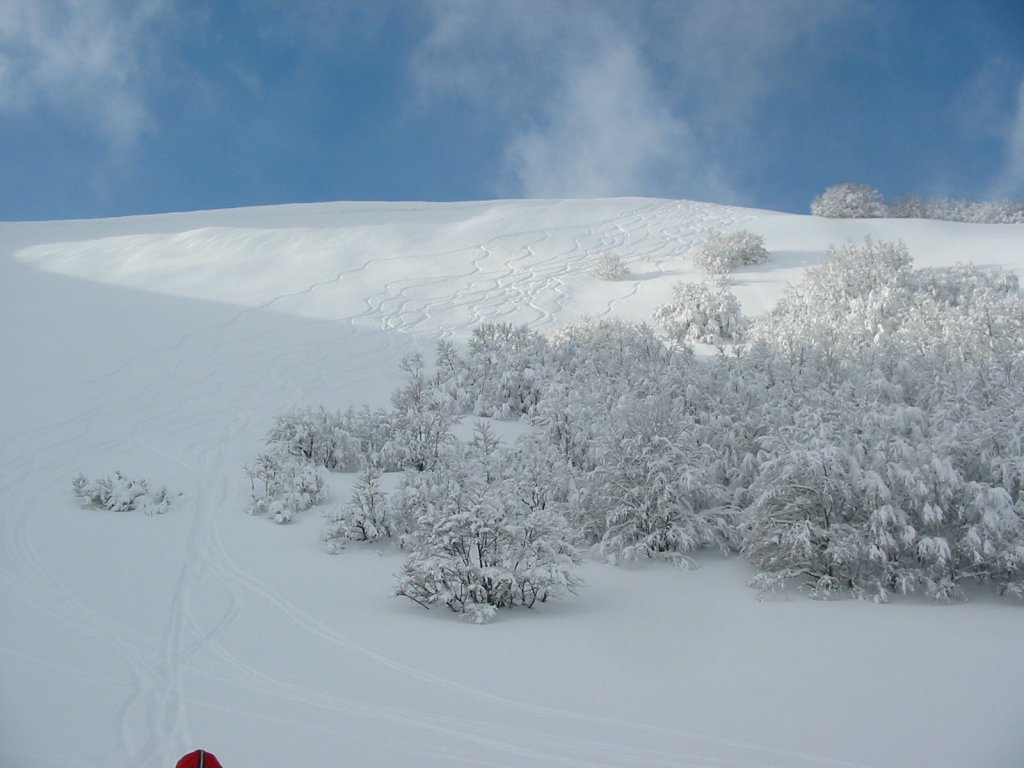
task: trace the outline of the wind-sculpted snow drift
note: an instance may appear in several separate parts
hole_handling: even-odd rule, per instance
[[[745,584],[758,572],[740,558],[689,552],[700,569],[683,572],[648,561],[643,548],[672,538],[640,538],[613,489],[643,486],[654,523],[663,498],[683,499],[694,508],[749,510],[741,542],[760,572],[785,580],[795,568],[823,594],[848,586],[845,552],[867,552],[861,591],[878,595],[891,563],[941,567],[939,509],[1003,510],[996,485],[1016,482],[1016,346],[992,267],[1021,272],[1020,228],[902,220],[828,220],[676,201],[624,199],[443,204],[325,204],[96,221],[0,224],[3,381],[1,612],[7,619],[0,649],[0,763],[13,766],[166,765],[198,744],[215,751],[225,765],[305,764],[453,765],[1013,766],[1024,752],[1014,704],[1024,681],[1017,642],[1024,628],[1020,606],[967,579],[956,582],[972,599],[939,608],[919,597],[931,576],[912,576],[919,591],[881,607],[862,601],[809,601],[776,591],[759,603]],[[440,340],[465,357],[482,323],[542,332],[568,374],[486,379],[461,408],[500,417],[532,409],[548,418],[538,428],[491,420],[507,446],[522,433],[556,436],[567,460],[591,473],[577,498],[591,525],[576,525],[608,556],[639,546],[637,566],[617,569],[586,559],[577,597],[507,612],[481,629],[390,597],[404,557],[378,544],[323,557],[320,516],[307,511],[280,528],[242,514],[252,486],[240,467],[253,464],[275,417],[303,408],[388,410],[390,393],[407,384],[398,362],[418,352],[430,360]],[[716,365],[713,354],[673,354],[686,377],[625,396],[599,377],[592,330],[650,319],[655,306],[671,304],[674,284],[704,279],[691,255],[711,234],[743,228],[764,237],[770,260],[733,271],[730,286],[749,321],[764,318],[808,268],[825,262],[828,244],[904,241],[917,270],[974,262],[967,293],[940,273],[900,270],[892,292],[855,300],[834,291],[827,279],[804,285],[771,330],[796,358],[761,357],[780,397],[751,399],[756,379],[689,380]],[[164,515],[122,515],[77,505],[71,478],[109,476],[116,468],[128,478],[152,478],[180,493]],[[738,462],[729,484],[750,472],[744,498],[696,499],[705,479],[656,462],[667,437],[704,471],[737,439],[762,442],[762,464]],[[851,501],[836,513],[866,515],[827,525],[828,547],[798,547],[819,505],[813,496]],[[729,414],[768,410],[782,425],[772,434],[746,434]],[[781,332],[797,319],[815,334],[832,333],[834,355]],[[621,256],[629,274],[623,281],[599,281],[593,272],[608,252]],[[330,506],[349,503],[357,474],[329,474]],[[752,546],[763,534],[791,544],[783,562]],[[818,394],[830,386],[843,406],[821,423]],[[901,281],[904,274],[931,279],[924,304]],[[942,305],[997,307],[985,316],[943,314]],[[701,432],[672,433],[682,403]],[[648,372],[637,362],[622,377],[641,383]],[[799,376],[814,379],[813,390],[788,387]],[[917,519],[900,519],[907,498]],[[914,357],[899,358],[923,337]],[[399,481],[383,476],[389,496]]]

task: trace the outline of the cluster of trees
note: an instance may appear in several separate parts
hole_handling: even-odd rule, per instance
[[[811,203],[811,211],[814,215],[836,218],[922,218],[973,223],[1024,223],[1024,203],[1010,201],[974,202],[956,198],[926,199],[911,195],[905,195],[886,202],[878,190],[863,184],[845,183],[829,187]]]
[[[759,475],[748,490],[742,550],[761,573],[760,582],[770,588],[799,576],[818,594],[845,588],[883,600],[893,593],[919,588],[938,600],[960,595],[967,580],[994,581],[1001,590],[1020,594],[1024,583],[1024,393],[1024,301],[1014,275],[962,266],[949,270],[916,269],[902,244],[870,242],[834,250],[827,262],[806,277],[768,319],[751,327],[745,370],[760,375],[777,397],[767,399],[780,415],[761,441]]]
[[[442,604],[476,621],[487,621],[498,608],[532,604],[576,590],[576,567],[583,549],[614,563],[658,557],[687,567],[692,551],[707,547],[742,553],[758,570],[757,583],[764,591],[794,583],[821,597],[842,592],[883,601],[893,594],[917,589],[938,600],[960,597],[967,582],[993,582],[1001,592],[1024,594],[1024,313],[1024,298],[1013,274],[964,266],[948,270],[916,269],[901,243],[869,242],[832,249],[827,260],[791,289],[770,316],[749,324],[741,340],[709,358],[696,357],[678,333],[656,319],[671,341],[650,326],[610,319],[584,319],[546,338],[525,326],[487,324],[476,328],[464,354],[442,342],[430,372],[419,357],[403,362],[407,378],[388,411],[298,412],[281,418],[270,435],[292,459],[326,468],[361,469],[352,499],[329,513],[324,537],[335,551],[350,541],[393,539],[410,552],[394,591],[428,607]],[[514,446],[502,446],[484,426],[465,444],[451,435],[455,420],[465,415],[523,420],[534,428]],[[381,472],[402,471],[396,491],[381,490]],[[689,298],[677,294],[678,315]]]

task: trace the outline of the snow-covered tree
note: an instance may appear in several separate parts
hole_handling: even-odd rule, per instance
[[[439,392],[427,375],[422,357],[417,354],[404,359],[400,366],[407,375],[407,383],[392,394],[393,412],[391,416],[389,438],[383,449],[398,460],[399,465],[422,471],[433,467],[453,442],[452,429],[454,418],[448,402]]]
[[[554,446],[563,459],[579,471],[591,471],[596,464],[595,451],[597,439],[622,396],[643,397],[672,390],[682,385],[686,371],[693,361],[689,346],[670,351],[649,326],[612,319],[583,318],[552,335],[550,373],[542,398],[535,411],[533,422],[548,437],[549,445]]]
[[[746,338],[753,347],[762,342],[770,347],[776,357],[802,373],[835,377],[840,375],[839,369],[861,355],[873,356],[879,348],[877,343],[898,329],[914,306],[912,261],[904,244],[866,239],[863,246],[848,244],[838,248],[830,246],[828,257],[821,265],[807,270],[803,280],[790,288],[769,317],[752,324]]]
[[[689,341],[712,344],[719,344],[736,341],[741,337],[746,324],[739,301],[726,286],[718,284],[679,282],[673,286],[673,298],[672,303],[656,307],[652,317],[653,324],[673,343],[684,346]]]
[[[887,205],[887,215],[894,218],[931,218],[928,201],[914,195],[903,195],[896,198]]]
[[[811,203],[811,211],[812,215],[834,218],[871,218],[886,217],[887,208],[879,191],[867,185],[850,183],[844,183],[829,187]]]
[[[542,335],[526,326],[506,323],[485,323],[475,327],[470,338],[466,357],[462,361],[446,347],[439,347],[438,363],[439,373],[445,372],[440,386],[453,390],[451,382],[459,381],[457,401],[463,406],[460,410],[479,416],[515,419],[532,413],[539,401],[547,372],[548,342]],[[461,362],[462,370],[456,370]]]
[[[758,584],[771,589],[795,577],[819,597],[843,590],[885,601],[892,594],[920,589],[931,598],[944,600],[960,596],[965,581],[994,581],[1004,590],[1019,591],[1024,540],[1019,504],[1015,505],[1014,489],[970,477],[960,458],[948,449],[947,436],[919,410],[896,406],[868,414],[850,412],[836,423],[825,425],[818,414],[808,414],[807,422],[781,432],[765,444],[772,457],[763,463],[744,532],[743,551],[760,572]]]
[[[380,487],[381,470],[369,463],[357,476],[351,498],[349,502],[325,514],[325,523],[323,538],[329,552],[336,552],[343,548],[347,540],[371,542],[389,538],[395,533],[393,518],[387,496]]]
[[[359,446],[357,438],[351,433],[341,414],[329,412],[322,408],[299,408],[276,418],[267,438],[267,445],[280,447],[283,451],[301,460],[332,470],[352,471],[359,466]]]
[[[660,310],[659,328],[677,337],[668,345],[647,325],[585,318],[545,338],[523,326],[489,323],[476,331],[464,356],[449,342],[438,346],[436,373],[428,376],[419,357],[403,362],[409,380],[394,396],[392,412],[349,411],[337,420],[358,445],[357,455],[365,468],[351,500],[328,519],[332,541],[390,536],[411,552],[395,591],[427,606],[442,604],[475,620],[486,620],[500,607],[529,604],[575,589],[576,545],[587,544],[613,562],[658,556],[686,564],[688,552],[700,547],[742,548],[766,590],[796,582],[822,597],[842,592],[882,600],[913,589],[943,600],[961,595],[967,581],[991,582],[1005,593],[1024,595],[1024,323],[1024,300],[1015,275],[962,265],[948,270],[915,269],[905,245],[871,241],[831,248],[827,259],[790,290],[771,315],[753,322],[739,341],[712,358],[696,359],[685,342],[691,326],[714,327],[716,340],[742,326],[737,306],[727,302],[712,312],[684,286],[676,289],[677,304]],[[503,416],[528,416],[534,429],[514,450],[504,450],[485,425],[464,445],[450,434],[455,413],[474,411]],[[256,498],[285,499],[287,482],[272,463],[251,473],[268,488]],[[308,464],[317,453],[307,434],[297,430],[279,455]],[[378,469],[406,468],[401,484],[385,501],[377,483]]]
[[[396,583],[395,592],[428,608],[442,604],[476,622],[490,621],[497,609],[532,605],[575,591],[580,582],[575,570],[580,559],[564,516],[530,494],[525,494],[515,474],[502,469],[504,462],[481,441],[414,477],[406,475],[416,489],[402,489],[407,509],[416,509],[413,532],[405,541],[411,552]]]
[[[575,378],[579,387],[590,387],[610,394],[613,389],[619,390],[615,398],[626,392],[639,396],[652,394],[663,389],[664,379],[671,378],[671,372],[686,366],[693,357],[688,347],[673,351],[667,348],[649,325],[612,318],[582,317],[550,336],[550,356],[552,373]]]
[[[321,503],[327,499],[327,490],[318,468],[309,463],[279,449],[261,453],[251,465],[243,468],[250,480],[252,492],[246,511],[252,515],[267,514],[276,523],[290,523],[296,513]]]
[[[1004,591],[1020,592],[1024,524],[1022,520],[1020,418],[1009,415],[1023,409],[1024,302],[1014,277],[995,271],[960,267],[949,270],[915,270],[904,246],[872,242],[839,250],[794,289],[771,317],[755,325],[746,365],[765,366],[770,384],[765,396],[785,404],[793,415],[760,438],[762,460],[748,498],[743,550],[759,569],[762,586],[776,586],[798,575],[818,595],[842,589],[884,600],[891,594],[918,589],[939,600],[961,595],[965,581],[993,581]]]
[[[633,561],[642,558],[661,557],[687,567],[693,563],[684,554],[703,547],[713,546],[727,550],[734,541],[733,515],[725,506],[727,496],[716,472],[714,451],[696,438],[697,428],[666,397],[651,397],[640,400],[623,400],[613,415],[609,430],[602,435],[601,459],[588,485],[588,505],[602,519],[599,552],[612,562]]]
[[[746,230],[727,233],[714,233],[698,248],[693,257],[695,265],[712,275],[729,273],[741,267],[764,263],[768,258],[768,252],[765,247],[765,237]]]
[[[609,281],[616,281],[623,280],[629,277],[630,272],[623,258],[617,254],[609,252],[602,255],[599,260],[594,272],[595,276],[602,280]]]
[[[917,218],[976,223],[1009,224],[1024,223],[1024,203],[1007,200],[977,202],[954,198],[925,199],[912,195],[903,195],[890,202],[885,202],[877,190],[862,184],[841,184],[829,188],[812,202],[811,211],[815,215],[839,218],[868,218],[872,217]]]

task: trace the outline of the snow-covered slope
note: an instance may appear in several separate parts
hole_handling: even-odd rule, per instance
[[[581,595],[475,627],[389,595],[399,556],[352,548],[335,558],[321,554],[317,513],[280,527],[242,514],[249,486],[240,468],[253,457],[273,416],[295,405],[383,404],[398,379],[397,361],[415,348],[429,353],[438,338],[464,339],[479,321],[525,322],[548,331],[584,313],[646,320],[679,279],[697,279],[687,253],[713,231],[743,228],[765,235],[772,259],[735,275],[735,291],[748,314],[766,312],[805,268],[822,260],[827,244],[870,237],[904,240],[920,266],[969,261],[1024,271],[1024,227],[913,221],[838,221],[679,201],[615,199],[424,204],[343,203],[219,211],[97,221],[0,224],[0,353],[2,357],[0,617],[0,764],[7,766],[165,766],[198,745],[218,754],[225,766],[313,765],[434,766],[1017,766],[1024,760],[1024,738],[1019,727],[1024,615],[1019,606],[981,593],[969,604],[938,606],[910,597],[884,607],[850,601],[820,603],[794,595],[759,604],[745,584],[751,570],[739,560],[705,555],[701,571],[586,565]],[[104,475],[118,469],[182,492],[170,513],[152,517],[80,509],[69,492],[74,474]],[[591,271],[609,250],[624,257],[633,275],[622,282],[598,282]],[[347,495],[347,478],[335,477],[336,499]]]

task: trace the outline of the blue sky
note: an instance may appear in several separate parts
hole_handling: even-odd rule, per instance
[[[664,196],[804,212],[812,198],[830,184],[849,181],[872,184],[890,198],[899,194],[1024,199],[1024,3],[1019,0],[218,0],[0,0],[0,220],[71,218],[322,200],[454,200],[508,197]]]

